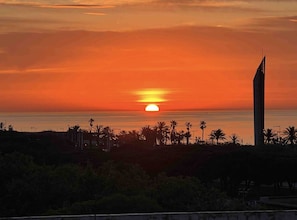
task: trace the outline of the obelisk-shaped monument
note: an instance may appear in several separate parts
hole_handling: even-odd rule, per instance
[[[264,133],[263,135],[264,127],[264,116],[265,108],[264,104],[265,88],[265,65],[266,57],[263,57],[263,58],[257,70],[253,80],[253,84],[254,114],[254,134],[255,146],[263,145],[264,143]]]

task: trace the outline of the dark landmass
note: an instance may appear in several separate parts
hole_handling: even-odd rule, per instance
[[[0,210],[1,216],[16,216],[54,214],[115,213],[132,212],[183,211],[260,209],[266,206],[257,202],[261,196],[284,196],[296,194],[295,184],[297,180],[297,149],[293,146],[269,145],[259,147],[232,145],[194,145],[150,146],[142,141],[130,143],[114,148],[109,152],[104,152],[98,147],[90,147],[83,150],[74,147],[63,132],[52,132],[26,133],[11,131],[1,131],[0,136]]]

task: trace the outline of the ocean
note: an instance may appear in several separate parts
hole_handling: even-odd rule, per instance
[[[93,126],[100,125],[111,127],[116,134],[123,130],[129,131],[134,130],[140,131],[141,128],[147,125],[154,126],[158,122],[163,121],[170,126],[170,121],[175,120],[177,123],[177,131],[186,130],[185,122],[189,122],[193,125],[190,130],[192,134],[190,141],[191,143],[195,142],[196,137],[201,137],[202,133],[199,127],[201,119],[206,121],[205,140],[212,130],[220,128],[226,134],[227,142],[231,134],[238,134],[241,144],[253,144],[253,111],[249,110],[224,110],[222,111],[171,111],[149,112],[121,111],[99,112],[50,112],[28,113],[0,113],[0,122],[4,122],[6,127],[11,124],[15,130],[19,131],[34,132],[50,130],[55,131],[66,131],[70,126],[78,125],[83,129],[90,130],[89,121],[90,117],[94,119]],[[297,127],[297,110],[266,110],[265,121],[265,128],[272,128],[275,132],[281,134],[289,126],[293,126]]]

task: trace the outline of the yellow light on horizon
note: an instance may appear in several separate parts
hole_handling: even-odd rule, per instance
[[[141,99],[137,100],[138,102],[147,103],[159,103],[168,101],[163,97],[170,92],[160,89],[146,89],[148,90],[137,91],[136,94],[141,97],[139,98]]]

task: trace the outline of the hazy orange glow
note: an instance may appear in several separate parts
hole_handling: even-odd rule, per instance
[[[147,89],[145,90],[144,90],[136,92],[136,94],[140,96],[140,100],[139,98],[138,102],[148,103],[152,103],[152,102],[156,103],[160,103],[168,101],[164,98],[169,92],[165,91],[166,90],[156,89]]]
[[[216,1],[187,1],[180,3],[176,1],[108,1],[108,4],[101,1],[82,1],[67,1],[60,5],[54,4],[50,1],[11,1],[0,1],[0,67],[1,91],[0,102],[4,103],[0,111],[62,111],[101,110],[143,110],[144,106],[154,102],[164,110],[189,109],[252,109],[252,80],[263,54],[267,55],[266,78],[266,108],[297,108],[297,102],[294,95],[297,91],[296,59],[297,43],[297,17],[292,11],[297,10],[297,1],[268,1],[235,1],[226,2]]]

